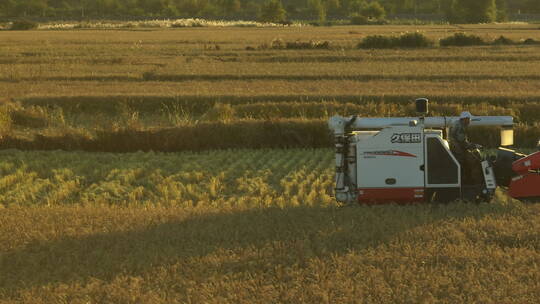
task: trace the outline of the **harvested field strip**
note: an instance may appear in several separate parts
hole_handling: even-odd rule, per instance
[[[428,56],[410,57],[384,56],[376,57],[372,56],[368,57],[356,56],[274,56],[266,58],[262,58],[230,59],[231,61],[260,62],[286,63],[291,62],[316,63],[323,62],[323,63],[342,62],[365,62],[369,61],[392,62],[449,62],[447,63],[462,62],[531,62],[540,61],[540,56],[465,56]]]
[[[425,56],[417,57],[395,56],[377,56],[361,54],[354,56],[334,56],[330,55],[326,56],[297,56],[293,55],[285,56],[276,55],[262,56],[245,56],[241,55],[235,56],[228,56],[205,54],[204,56],[200,55],[182,56],[188,60],[195,60],[213,62],[213,61],[239,63],[335,63],[344,62],[348,63],[355,62],[361,63],[376,62],[391,62],[395,63],[404,62],[438,62],[451,64],[464,62],[468,63],[481,62],[491,63],[492,62],[540,62],[540,56],[437,56]],[[120,66],[125,65],[132,65],[165,66],[165,62],[132,62],[128,59],[121,60],[91,59],[86,60],[78,58],[71,59],[64,57],[41,59],[24,59],[17,57],[11,58],[0,58],[0,65],[25,64],[52,64],[56,63],[69,64],[110,65]],[[175,55],[171,54],[171,59],[175,59]]]
[[[457,80],[464,81],[491,80],[516,81],[529,80],[540,80],[540,75],[439,75],[387,75],[303,75],[241,75],[237,74],[221,75],[200,75],[202,74],[174,75],[144,74],[141,76],[100,76],[96,75],[80,76],[54,76],[38,77],[18,77],[15,79],[7,77],[0,78],[0,82],[41,81],[100,81],[104,82],[109,81],[121,82],[152,81],[182,82],[187,81],[248,81],[265,80],[298,81],[341,80],[365,82],[370,81],[423,81],[452,82]]]
[[[126,65],[86,65],[80,64],[58,65],[54,66],[50,65],[15,64],[8,66],[0,66],[0,74],[2,79],[20,81],[80,81],[103,80],[109,81],[152,80],[170,80],[174,81],[205,80],[258,80],[276,80],[292,78],[292,80],[329,80],[333,79],[386,80],[395,80],[402,81],[404,77],[409,77],[411,81],[424,79],[429,80],[432,75],[436,80],[448,78],[459,80],[460,76],[466,80],[529,78],[537,75],[536,71],[540,69],[540,62],[500,62],[496,64],[481,62],[468,63],[464,62],[456,62],[452,64],[433,62],[410,62],[397,64],[372,62],[358,63],[319,63],[315,65],[307,65],[303,63],[276,64],[272,63],[218,63],[198,62],[184,63],[179,60],[171,62],[164,62],[163,67],[157,68],[148,66]]]
[[[413,52],[401,50],[373,51],[343,50],[297,51],[274,51],[270,52],[254,51],[247,52],[242,50],[228,52],[186,49],[176,49],[155,51],[154,48],[137,51],[121,48],[106,51],[102,49],[88,50],[82,53],[80,48],[62,53],[55,50],[48,49],[41,53],[29,52],[24,51],[0,54],[0,65],[25,64],[51,64],[114,65],[118,66],[135,64],[160,65],[167,63],[171,64],[179,60],[189,63],[194,61],[212,63],[226,62],[235,63],[275,63],[314,62],[321,63],[358,62],[365,63],[374,62],[378,63],[417,62],[466,63],[483,62],[487,63],[496,62],[530,62],[537,63],[540,59],[538,52],[540,47],[504,47],[493,49],[471,48],[453,48],[437,50],[421,50]],[[119,57],[112,54],[125,52],[127,56]]]
[[[336,80],[297,81],[275,80],[237,81],[226,80],[220,81],[191,81],[175,82],[149,81],[135,85],[133,82],[95,81],[19,82],[0,82],[0,88],[4,93],[4,98],[13,98],[59,96],[82,96],[133,95],[206,96],[213,96],[218,99],[222,96],[232,95],[241,97],[250,96],[267,96],[272,100],[275,96],[296,95],[296,99],[303,98],[317,98],[321,96],[388,95],[411,95],[432,96],[447,95],[460,96],[464,95],[475,96],[504,96],[508,98],[540,95],[540,87],[537,80],[506,81],[500,80],[482,80],[468,81],[464,80],[446,81],[387,81],[375,80],[363,82],[348,80]]]
[[[114,76],[116,75],[106,76],[89,75],[87,76],[51,76],[41,77],[37,76],[31,77],[18,77],[14,78],[8,77],[4,77],[0,78],[0,82],[22,82],[26,81],[31,82],[37,81],[41,82],[46,81],[95,81],[106,82],[110,81],[121,82],[127,82],[142,81],[142,77],[134,76],[120,76],[122,75]]]
[[[466,81],[489,80],[519,81],[524,80],[540,80],[540,74],[530,75],[513,75],[509,76],[489,75],[420,75],[416,74],[404,75],[391,75],[387,74],[383,75],[240,75],[236,74],[222,75],[165,75],[153,74],[145,77],[146,80],[155,81],[227,81],[231,80],[244,81],[267,80],[300,81],[335,80],[372,81],[454,81],[459,80]]]
[[[309,148],[332,147],[333,141],[326,120],[295,120],[280,119],[260,121],[253,120],[228,122],[202,122],[197,124],[171,128],[164,128],[144,130],[133,129],[109,130],[96,130],[92,136],[88,132],[66,131],[62,132],[58,135],[43,135],[38,133],[29,139],[25,137],[3,136],[0,140],[0,149],[43,150],[55,150],[107,152],[161,151],[166,152],[248,148],[260,149],[265,148]],[[515,146],[523,148],[530,148],[535,147],[540,136],[540,128],[536,125],[517,125],[515,129]],[[498,147],[500,138],[498,129],[493,128],[471,128],[469,134],[472,141],[492,148]]]
[[[75,54],[64,54],[60,55],[56,54],[53,54],[41,57],[31,57],[9,56],[0,56],[0,65],[20,65],[29,64],[33,65],[42,64],[58,65],[67,64],[88,65],[92,66],[109,65],[117,66],[140,65],[152,65],[161,66],[170,58],[166,58],[155,56],[144,56],[131,58],[121,57],[105,57],[109,54],[104,54],[102,58],[93,53],[90,57],[88,54],[83,55]]]

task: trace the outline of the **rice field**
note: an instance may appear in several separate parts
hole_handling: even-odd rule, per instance
[[[509,199],[501,188],[492,203],[467,203],[339,207],[333,197],[334,168],[332,141],[325,122],[332,115],[390,116],[415,115],[411,102],[417,97],[430,97],[432,115],[454,115],[465,109],[477,115],[513,115],[516,120],[516,141],[521,148],[531,148],[540,137],[539,45],[436,47],[421,49],[360,50],[355,47],[364,36],[376,34],[391,35],[419,30],[435,41],[461,31],[492,39],[503,35],[516,41],[540,38],[539,25],[520,24],[411,26],[259,27],[220,26],[175,28],[167,24],[118,28],[69,29],[26,31],[0,31],[0,290],[0,303],[491,303],[536,303],[540,298],[540,206]],[[286,42],[328,41],[328,49],[272,49],[272,44],[281,39]],[[474,140],[488,146],[496,145],[497,129],[470,130]]]
[[[332,139],[319,131],[324,129],[327,118],[335,114],[373,116],[410,115],[412,100],[421,96],[431,98],[433,115],[456,115],[465,108],[478,115],[513,115],[520,124],[517,130],[519,146],[531,147],[540,135],[537,128],[540,91],[538,87],[540,62],[539,44],[465,47],[435,47],[423,49],[360,50],[356,46],[363,37],[374,34],[391,35],[419,30],[434,41],[458,32],[474,34],[488,40],[503,36],[518,42],[528,39],[540,41],[540,31],[537,25],[519,24],[497,24],[468,26],[443,25],[416,27],[409,26],[261,27],[136,28],[101,30],[91,29],[51,31],[43,30],[21,32],[0,30],[0,89],[3,93],[1,97],[0,133],[4,134],[1,148],[86,150],[93,151],[123,151],[127,149],[103,149],[103,134],[115,138],[126,133],[143,133],[152,140],[131,145],[129,151],[148,150],[152,144],[155,151],[198,150],[199,144],[184,144],[171,148],[154,143],[163,141],[159,134],[161,130],[171,129],[174,134],[186,133],[185,128],[204,129],[197,124],[214,124],[217,129],[238,129],[237,124],[263,126],[270,120],[277,122],[289,119],[319,126],[310,131],[300,127],[289,130],[298,138],[325,138],[324,142],[290,140],[285,146],[302,148],[326,146]],[[325,42],[329,47],[321,49],[273,49],[273,45],[297,41]],[[256,140],[242,147],[253,148],[261,146]],[[230,148],[239,146],[216,144],[213,148]],[[283,136],[283,130],[269,135],[275,138]],[[194,139],[187,136],[180,141],[193,143]],[[497,142],[483,142],[484,145],[497,146]],[[270,147],[279,148],[284,146],[277,144]],[[58,144],[69,141],[77,144]]]
[[[316,150],[242,150],[199,153],[134,153],[122,154],[71,152],[40,152],[2,151],[0,160],[2,200],[0,204],[0,300],[4,303],[183,303],[356,302],[369,303],[392,302],[458,302],[515,303],[534,302],[539,296],[539,207],[508,199],[501,191],[491,204],[455,203],[444,205],[338,207],[331,196],[333,168],[330,149]]]
[[[154,153],[102,154],[78,152],[34,152],[8,151],[2,152],[0,187],[3,194],[0,200],[0,204],[6,207],[17,206],[47,206],[76,204],[146,205],[182,206],[189,208],[198,206],[226,208],[253,208],[322,205],[333,205],[331,194],[333,188],[332,153],[331,149],[305,150],[236,150],[200,153]]]

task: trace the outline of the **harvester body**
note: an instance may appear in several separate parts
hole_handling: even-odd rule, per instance
[[[433,201],[441,202],[459,199],[477,200],[488,199],[494,194],[497,184],[495,159],[478,158],[478,170],[480,177],[476,183],[464,182],[467,173],[462,172],[462,166],[451,151],[448,140],[445,135],[448,129],[459,117],[360,118],[335,116],[330,119],[329,126],[334,133],[336,152],[336,180],[335,195],[337,200],[344,203],[352,203],[356,202],[372,204],[393,202],[400,203],[426,202]],[[508,178],[510,195],[517,198],[522,197],[540,196],[540,152],[526,157],[507,149],[502,150],[511,151],[506,155],[512,159],[512,168],[503,168]],[[513,118],[508,116],[476,116],[471,121],[471,126],[493,126],[501,128],[501,142],[506,145],[513,145]]]

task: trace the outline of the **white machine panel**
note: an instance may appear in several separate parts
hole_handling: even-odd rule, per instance
[[[357,143],[357,181],[358,188],[422,188],[425,186],[424,177],[424,172],[421,167],[424,165],[423,131],[422,127],[396,126],[382,130],[376,135],[361,141]]]

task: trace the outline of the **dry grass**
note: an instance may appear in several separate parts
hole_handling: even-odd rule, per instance
[[[279,302],[312,303],[360,302],[367,303],[396,302],[454,302],[516,303],[535,302],[539,295],[540,210],[537,205],[524,205],[499,194],[492,204],[465,204],[402,206],[393,205],[349,208],[337,208],[329,194],[332,187],[332,151],[326,150],[279,150],[165,154],[144,153],[128,154],[57,153],[4,151],[0,163],[3,177],[0,186],[4,194],[0,212],[0,301],[7,303],[260,303]]]
[[[135,85],[130,82],[142,81],[144,72],[159,75],[180,75],[182,80],[205,80],[204,76],[222,76],[221,81],[232,75],[248,76],[237,80],[250,81],[249,76],[262,77],[274,75],[288,81],[287,76],[320,76],[349,77],[360,74],[387,78],[391,81],[400,76],[404,77],[417,75],[426,77],[435,76],[435,81],[443,80],[448,74],[448,81],[460,80],[453,77],[483,76],[490,80],[489,76],[520,76],[535,75],[539,59],[536,46],[475,47],[463,52],[458,48],[434,49],[411,51],[396,50],[380,51],[363,51],[353,49],[360,38],[374,32],[385,34],[414,30],[414,27],[339,27],[333,28],[271,29],[191,29],[144,31],[83,31],[41,32],[39,34],[2,32],[0,46],[0,77],[3,81],[0,87],[7,91],[6,97],[23,97],[29,86],[34,87],[37,82],[46,81],[43,89],[36,88],[35,94],[60,95],[79,95],[126,94],[124,87],[140,88],[152,94],[162,94],[169,89],[174,92],[187,91],[184,87],[168,88],[152,83]],[[245,51],[246,45],[269,42],[280,36],[286,41],[325,40],[337,46],[329,50],[279,50]],[[503,34],[512,37],[540,39],[540,35],[530,27],[517,26],[513,28],[496,26],[488,29],[474,28],[469,30],[480,35],[488,32],[497,37]],[[443,36],[458,29],[440,26],[423,28],[429,37]],[[78,87],[78,81],[83,86],[95,86],[94,81],[114,82],[102,89],[84,92]],[[263,83],[254,82],[248,87],[252,93],[265,94]],[[67,82],[75,82],[64,90],[58,90]],[[196,82],[188,92],[196,92],[199,87]],[[11,88],[10,82],[18,82],[18,86]],[[219,50],[207,46],[220,45]],[[385,84],[385,88],[391,89],[392,84]],[[211,95],[221,95],[217,93],[201,92]],[[47,86],[55,89],[47,91]]]
[[[518,80],[514,81],[496,80],[469,80],[464,76],[465,80],[437,81],[378,80],[362,82],[351,80],[310,80],[306,81],[274,80],[237,81],[227,80],[217,82],[213,81],[194,81],[172,82],[150,81],[141,85],[131,82],[99,81],[77,81],[35,82],[32,86],[32,91],[28,91],[28,83],[5,83],[1,86],[8,96],[14,94],[23,94],[28,97],[47,97],[51,98],[68,96],[85,97],[98,97],[105,98],[112,95],[121,96],[128,98],[136,96],[163,96],[185,98],[192,96],[206,97],[218,100],[223,97],[230,96],[262,98],[266,97],[270,99],[280,96],[293,95],[299,100],[307,98],[316,98],[320,96],[326,96],[332,101],[332,97],[351,96],[387,95],[392,96],[445,96],[459,98],[463,96],[488,96],[505,97],[509,99],[515,99],[540,96],[540,89],[537,84],[538,80]]]
[[[539,209],[535,206],[497,203],[493,204],[402,207],[394,206],[339,209],[325,207],[245,210],[241,211],[153,207],[149,208],[89,207],[11,208],[1,212],[2,249],[0,295],[5,303],[30,303],[68,302],[73,303],[253,303],[285,302],[308,303],[360,302],[365,303],[398,302],[417,303],[443,302],[524,303],[537,301],[539,295]]]
[[[446,205],[338,207],[331,195],[333,186],[333,153],[330,148],[317,150],[230,150],[196,153],[150,153],[24,152],[9,150],[0,152],[0,303],[434,303],[536,303],[540,297],[540,264],[539,207],[508,199],[501,191],[491,204],[454,203]],[[476,114],[511,114],[523,122],[517,126],[517,142],[523,146],[534,145],[539,135],[539,46],[502,46],[371,51],[354,49],[363,36],[378,34],[395,35],[418,28],[399,26],[270,28],[192,28],[156,30],[0,32],[0,146],[33,149],[68,149],[123,152],[150,149],[167,151],[257,147],[331,147],[331,139],[324,120],[333,113],[384,116],[411,114],[410,101],[419,96],[431,97],[433,114],[451,115],[467,108]],[[488,40],[503,35],[516,41],[527,38],[540,39],[537,26],[508,24],[469,26],[428,26],[420,28],[433,41],[456,32],[474,33]],[[329,50],[246,50],[246,46],[266,44],[277,38],[287,41],[329,41]],[[478,142],[496,143],[494,130],[479,129],[472,134]]]

